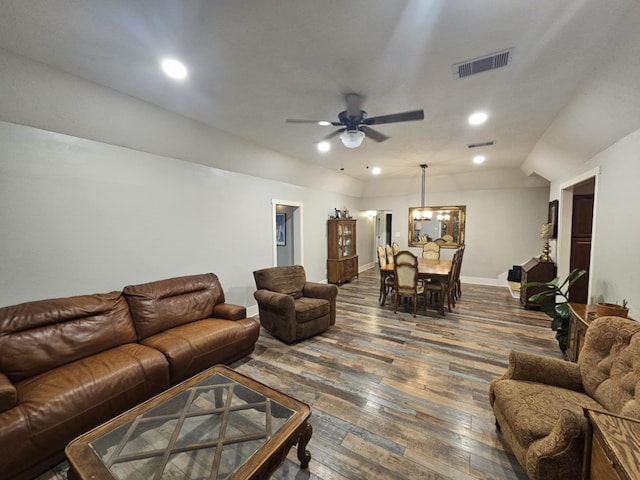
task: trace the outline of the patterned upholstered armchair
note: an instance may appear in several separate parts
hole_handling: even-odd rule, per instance
[[[502,377],[491,382],[490,399],[497,425],[516,457],[531,479],[580,479],[587,421],[583,412],[583,407],[605,410],[621,415],[640,419],[640,388],[640,322],[616,317],[602,317],[592,322],[587,331],[585,342],[577,364],[527,353],[511,352],[508,370]]]
[[[261,325],[274,336],[287,344],[310,337],[325,331],[331,326],[335,324],[336,316],[336,299],[338,291],[338,286],[305,281],[306,275],[303,267],[299,265],[294,266],[272,267],[259,270],[253,272],[257,290],[254,294],[258,304],[260,321]]]

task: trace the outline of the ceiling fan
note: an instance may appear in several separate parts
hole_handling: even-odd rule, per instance
[[[373,117],[367,117],[367,113],[361,109],[362,98],[359,94],[346,94],[346,110],[338,114],[339,122],[310,120],[287,119],[286,123],[313,123],[325,126],[331,126],[342,127],[318,141],[318,143],[325,141],[339,135],[341,140],[345,147],[352,148],[356,148],[360,146],[365,136],[377,142],[382,142],[390,138],[369,126],[376,125],[409,121],[420,120],[424,120],[424,112],[422,109]]]

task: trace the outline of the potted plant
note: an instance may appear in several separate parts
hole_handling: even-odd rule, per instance
[[[525,288],[532,287],[546,287],[546,290],[529,297],[529,301],[540,305],[542,311],[552,319],[551,325],[551,329],[556,332],[556,337],[561,351],[564,353],[567,347],[570,312],[568,301],[569,291],[573,284],[587,272],[584,270],[573,269],[569,274],[561,283],[558,276],[549,282],[529,282],[522,286]],[[553,301],[542,301],[549,297]]]
[[[623,298],[622,305],[609,303],[604,302],[600,302],[596,304],[596,313],[598,317],[607,316],[616,316],[626,318],[628,314],[627,300]]]

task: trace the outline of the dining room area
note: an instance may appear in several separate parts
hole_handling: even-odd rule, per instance
[[[453,248],[453,254],[451,258],[445,258],[441,257],[442,244],[432,241],[426,241],[422,247],[422,254],[418,256],[408,249],[402,249],[395,241],[391,245],[377,246],[379,276],[380,276],[379,300],[380,306],[393,305],[395,313],[399,309],[410,311],[414,317],[421,311],[426,314],[428,310],[435,311],[444,316],[454,308],[462,296],[462,287],[460,279],[460,273],[465,249],[465,245],[461,244]]]

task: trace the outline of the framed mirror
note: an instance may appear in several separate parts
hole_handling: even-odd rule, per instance
[[[408,246],[419,247],[430,241],[435,241],[440,244],[441,248],[457,248],[464,244],[465,220],[466,206],[443,206],[409,207],[409,219]]]

